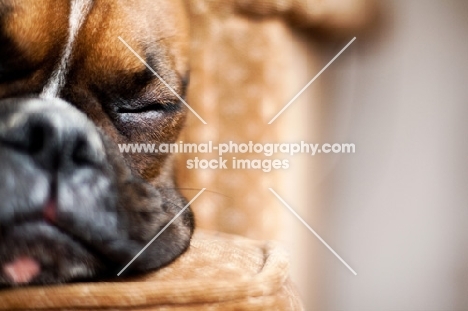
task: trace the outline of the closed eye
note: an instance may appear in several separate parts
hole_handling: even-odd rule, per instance
[[[158,80],[152,75],[150,80],[146,82],[145,90],[138,94],[124,98],[120,96],[113,95],[111,100],[112,104],[112,110],[118,114],[141,114],[150,112],[169,113],[177,112],[183,110],[183,105],[182,101],[164,86],[161,88],[155,88],[154,86],[150,86],[153,81]],[[188,81],[188,74],[180,80],[181,87],[176,89],[180,91],[179,95],[185,98]],[[147,73],[146,70],[141,76]],[[131,94],[130,90],[127,94]]]
[[[176,103],[165,103],[153,102],[145,104],[146,103],[134,103],[126,105],[121,105],[116,108],[116,112],[123,114],[123,113],[138,114],[150,112],[174,112],[180,110],[180,102],[177,101]]]

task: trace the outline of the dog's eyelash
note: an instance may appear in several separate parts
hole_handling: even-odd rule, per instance
[[[163,112],[169,110],[168,107],[169,105],[157,103],[150,103],[152,104],[138,106],[136,107],[118,107],[116,111],[119,113],[131,113],[135,114],[148,112],[153,111],[158,111]]]
[[[180,110],[181,103],[179,100],[169,101],[162,101],[152,100],[148,101],[142,100],[137,101],[127,102],[123,100],[117,100],[118,104],[115,110],[118,113],[122,113],[137,114],[149,112],[174,112]]]

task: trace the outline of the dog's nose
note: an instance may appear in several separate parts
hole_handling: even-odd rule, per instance
[[[8,148],[18,153],[29,156],[36,164],[48,171],[62,169],[74,169],[86,165],[98,164],[103,160],[104,151],[98,131],[86,117],[86,116],[68,104],[60,100],[24,99],[0,101],[0,147]]]

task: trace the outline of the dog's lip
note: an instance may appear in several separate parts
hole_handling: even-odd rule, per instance
[[[46,200],[35,208],[25,209],[25,212],[16,216],[14,220],[0,223],[0,252],[1,254],[2,240],[8,239],[8,233],[17,230],[22,227],[47,227],[48,230],[53,230],[55,234],[65,237],[70,241],[72,241],[83,250],[102,261],[113,261],[106,254],[101,251],[100,245],[102,237],[97,235],[95,244],[92,238],[89,238],[89,231],[78,231],[70,226],[69,220],[65,219],[71,215],[61,211],[60,204],[54,195],[50,195]],[[28,237],[21,237],[18,241],[25,239],[31,240],[36,239],[40,239],[40,236],[36,237],[32,235]],[[0,262],[0,267],[5,262]],[[17,238],[12,239],[17,240]],[[26,250],[26,255],[28,254]]]
[[[84,251],[100,261],[109,263],[113,261],[112,257],[109,257],[100,247],[102,236],[96,236],[95,244],[92,238],[89,238],[89,231],[80,231],[74,230],[70,227],[68,222],[60,218],[67,214],[60,211],[60,204],[54,196],[50,196],[44,203],[40,205],[40,210],[33,213],[28,213],[23,216],[16,219],[13,223],[0,225],[0,252],[2,247],[2,239],[8,239],[8,232],[12,232],[16,229],[23,227],[45,227],[49,230],[53,231],[58,236],[58,240],[63,237],[72,242],[83,251]],[[42,238],[39,236],[32,235],[28,237],[22,237],[18,240],[25,239],[31,240]],[[53,244],[55,239],[49,237]],[[5,262],[0,262],[0,268],[3,263]],[[53,246],[49,248],[53,251]],[[28,255],[27,250],[24,255]],[[13,240],[17,240],[17,238],[13,238]]]
[[[70,280],[76,277],[73,271],[77,266],[84,267],[88,269],[85,275],[78,275],[78,277],[89,277],[94,274],[97,266],[107,265],[107,261],[74,236],[67,233],[60,228],[51,224],[45,220],[38,220],[34,221],[29,221],[14,225],[11,230],[6,229],[7,234],[0,242],[0,286],[7,284],[18,286],[40,283],[44,282],[44,274],[48,279],[52,275],[66,278],[61,280]],[[2,241],[12,241],[8,245]],[[50,279],[45,281],[47,283],[51,283]]]
[[[8,228],[5,228],[4,231],[8,232],[15,228],[22,228],[26,227],[40,229],[41,227],[51,231],[56,235],[57,240],[64,237],[68,240],[73,241],[74,243],[79,245],[81,249],[91,252],[87,246],[85,245],[78,239],[75,236],[68,233],[61,228],[55,225],[49,221],[45,219],[38,219],[36,220],[26,221],[19,223],[14,224]],[[17,243],[19,251],[14,255],[17,255],[13,257],[30,257],[35,258],[39,261],[41,261],[39,257],[34,254],[34,252],[30,252],[27,250],[21,250],[21,240],[26,240],[30,241],[43,238],[40,233],[21,237],[17,237],[18,233],[16,232],[9,236],[5,235],[4,239],[14,239]],[[46,240],[55,240],[49,236],[48,236]],[[0,265],[5,263],[4,262],[0,262]],[[2,243],[0,243],[0,248],[2,247]]]

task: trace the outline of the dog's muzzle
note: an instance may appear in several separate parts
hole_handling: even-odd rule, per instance
[[[139,273],[159,268],[171,262],[188,248],[193,230],[193,215],[189,209],[179,217],[175,217],[187,201],[172,187],[162,184],[156,187],[134,174],[111,140],[82,113],[63,100],[30,99],[10,99],[0,101],[0,286],[59,283],[79,280],[100,279],[114,276],[126,264],[135,259],[125,273]],[[136,259],[136,254],[160,231],[160,236]],[[164,227],[174,218],[169,227]]]
[[[102,261],[95,256],[91,256],[90,241],[85,236],[93,233],[87,230],[94,229],[89,220],[94,219],[98,227],[104,225],[108,228],[102,231],[104,239],[107,230],[117,230],[117,213],[111,213],[110,208],[116,204],[113,194],[115,186],[112,171],[105,162],[106,154],[102,139],[96,127],[79,111],[59,99],[48,100],[36,99],[8,99],[0,102],[0,284],[21,284],[36,281],[43,283],[52,282],[59,276],[63,279],[91,276]]]

